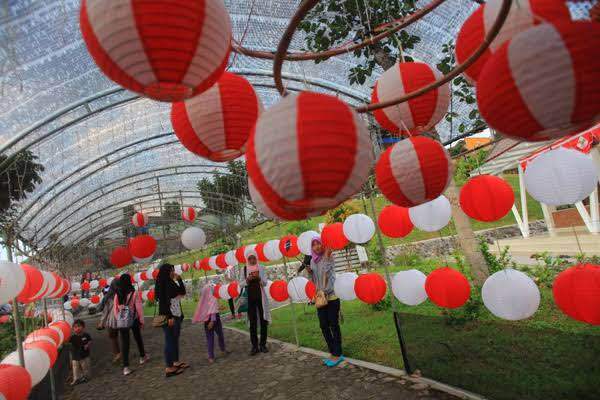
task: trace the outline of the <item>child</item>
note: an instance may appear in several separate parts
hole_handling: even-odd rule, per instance
[[[223,331],[220,317],[218,309],[217,299],[213,296],[214,286],[212,285],[205,285],[201,290],[200,299],[196,311],[192,320],[195,323],[204,323],[208,349],[208,361],[211,365],[215,360],[214,349],[214,336],[217,335],[220,349],[224,354],[228,353],[225,348],[225,344]]]
[[[90,354],[91,336],[85,332],[85,321],[78,319],[73,322],[73,328],[74,334],[70,337],[73,379],[71,385],[75,385],[87,382],[90,377]]]

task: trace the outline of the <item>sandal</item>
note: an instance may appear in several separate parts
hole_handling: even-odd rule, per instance
[[[186,369],[190,367],[189,364],[185,363],[186,362],[182,362],[178,364],[175,364],[174,362],[173,366],[181,370]]]
[[[178,368],[173,371],[169,372],[165,372],[165,377],[167,378],[175,376],[183,373],[184,371],[185,370],[181,369]]]

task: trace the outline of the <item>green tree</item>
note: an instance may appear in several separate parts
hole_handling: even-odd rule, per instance
[[[171,225],[175,223],[181,219],[181,214],[182,210],[180,204],[176,201],[171,201],[165,203],[163,207],[162,218],[162,222],[165,229],[167,233],[170,233]]]
[[[216,170],[214,176],[202,178],[196,185],[201,195],[206,208],[208,209],[208,213],[216,213],[222,216],[232,216],[239,217],[240,221],[244,221],[244,208],[245,204],[249,199],[249,195],[247,183],[247,175],[244,161],[230,161],[227,166],[226,173]]]

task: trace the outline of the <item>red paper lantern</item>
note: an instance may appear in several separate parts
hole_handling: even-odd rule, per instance
[[[233,281],[235,282],[231,282],[228,286],[228,293],[231,298],[236,298],[240,295],[238,282]]]
[[[195,220],[196,216],[196,210],[192,207],[184,207],[182,211],[182,218],[184,221],[192,223]]]
[[[397,205],[410,208],[433,200],[440,196],[446,189],[452,177],[451,159],[448,153],[438,141],[424,137],[412,137],[401,141],[386,150],[381,156],[376,166],[376,183],[386,198]]]
[[[378,217],[378,225],[384,235],[393,238],[400,238],[409,235],[413,230],[414,226],[409,215],[409,209],[407,208],[394,205],[385,206]]]
[[[99,281],[99,286],[100,288],[104,288],[107,284],[107,280],[105,278],[101,278]]]
[[[71,327],[68,322],[62,320],[60,321],[54,322],[50,324],[49,325],[50,328],[55,329],[60,329],[62,333],[64,338],[63,343],[68,342],[69,339],[71,335]]]
[[[368,304],[375,304],[381,301],[385,296],[387,289],[385,281],[378,273],[368,273],[360,275],[355,281],[354,288],[357,297],[362,301]]]
[[[308,299],[313,300],[316,296],[316,288],[315,284],[311,281],[308,281],[308,282],[305,287],[305,292]]]
[[[204,271],[210,271],[211,269],[209,262],[210,258],[207,257],[200,260],[200,268]]]
[[[153,1],[137,1],[124,3],[120,0],[83,0],[80,15],[80,28],[87,48],[99,68],[111,79],[125,88],[159,101],[179,101],[199,94],[211,87],[221,76],[229,59],[231,35],[231,21],[222,0],[174,1],[161,0]]]
[[[443,267],[435,270],[427,276],[425,284],[425,289],[428,296],[431,301],[438,306],[451,309],[460,307],[468,301],[470,294],[470,286],[468,280],[463,274],[456,270],[448,267]]]
[[[508,16],[498,35],[491,44],[477,60],[463,73],[470,83],[476,82],[483,68],[500,46],[519,33],[544,22],[556,22],[570,19],[570,14],[566,2],[559,0],[521,0],[513,2]],[[462,64],[480,47],[497,18],[498,13],[502,4],[502,0],[489,0],[478,8],[464,23],[458,33],[455,50],[457,63]]]
[[[297,242],[298,238],[294,235],[286,235],[280,239],[279,249],[284,256],[289,258],[298,256],[300,253]]]
[[[7,400],[27,400],[31,391],[32,383],[29,372],[24,367],[8,364],[0,364],[0,398]]]
[[[450,99],[449,84],[444,84],[438,88],[400,104],[373,111],[373,114],[378,123],[385,129],[394,134],[413,135],[429,131],[444,117],[448,109]],[[413,92],[432,83],[442,77],[441,73],[427,64],[420,62],[405,62],[396,64],[381,75],[376,82],[372,95],[371,103],[375,104],[395,99],[399,96]]]
[[[201,264],[201,260],[196,260],[192,265],[193,269],[197,270],[201,270],[202,268]]]
[[[224,253],[217,255],[216,262],[217,266],[222,269],[226,269],[228,267],[227,263],[225,259],[225,253]]]
[[[43,290],[44,279],[42,273],[36,268],[28,264],[21,264],[21,268],[22,268],[25,274],[25,283],[22,290],[17,297],[18,302],[23,303],[29,303],[35,301],[37,296],[38,297],[43,294],[42,290]]]
[[[81,282],[81,287],[82,291],[89,291],[90,289],[90,284],[87,280],[82,283]]]
[[[110,260],[111,264],[117,268],[122,268],[132,263],[132,257],[130,252],[127,247],[118,247],[112,251]]]
[[[149,217],[143,212],[137,212],[132,216],[131,221],[134,226],[138,228],[144,227],[148,224],[149,220]]]
[[[244,264],[246,263],[245,252],[245,246],[243,246],[235,250],[235,256],[238,262]]]
[[[553,295],[556,303],[563,313],[576,320],[596,326],[600,325],[600,265],[586,264],[581,264],[569,268],[559,274],[556,278],[553,284]]]
[[[339,222],[331,224],[325,225],[321,233],[321,239],[324,246],[336,250],[342,249],[348,245],[349,241],[344,234],[343,223]]]
[[[268,262],[270,261],[266,256],[264,253],[264,249],[265,243],[258,243],[255,247],[254,249],[257,254],[259,262]]]
[[[100,297],[97,295],[95,295],[91,297],[90,300],[92,304],[98,304],[100,301]]]
[[[139,276],[141,281],[145,281],[149,279],[147,275],[147,273],[148,272],[144,271],[142,272],[141,272]]]
[[[42,328],[34,331],[29,334],[26,338],[25,342],[33,342],[42,340],[51,341],[53,344],[58,346],[61,342],[60,335],[56,330],[48,328]]]
[[[4,324],[9,322],[10,320],[10,316],[8,315],[4,315],[0,316],[0,324]]]
[[[190,264],[188,263],[183,263],[181,267],[183,272],[186,272],[190,270]]]
[[[24,349],[39,349],[45,352],[50,360],[50,367],[51,369],[54,365],[58,356],[58,351],[57,346],[45,340],[36,341],[24,344]]]
[[[154,289],[150,289],[147,294],[147,297],[148,301],[154,301],[155,299],[155,293]]]
[[[470,179],[463,187],[460,192],[460,205],[465,214],[474,219],[485,222],[489,222],[496,221],[504,217],[511,209],[514,203],[514,193],[510,185],[504,180],[496,176],[490,175],[481,175]]]
[[[80,303],[79,299],[77,298],[72,298],[70,303],[73,310],[79,307]]]
[[[600,89],[598,49],[600,45],[600,23],[578,21],[573,23],[543,24],[529,29],[517,35],[499,49],[483,68],[477,83],[477,100],[481,114],[490,127],[501,134],[528,141],[538,141],[559,138],[582,130],[599,122]]]
[[[139,235],[131,240],[130,245],[130,251],[132,256],[141,259],[145,259],[153,256],[157,246],[156,241],[152,236],[148,235]]]
[[[190,151],[202,157],[218,162],[230,161],[243,155],[249,135],[263,107],[259,97],[250,83],[245,78],[226,71],[216,84],[202,94],[183,102],[174,103],[172,107],[171,118],[173,129],[182,144]]]
[[[270,296],[277,302],[282,302],[288,299],[289,297],[287,286],[287,282],[283,280],[275,280],[271,285],[269,289]]]
[[[303,92],[297,95],[286,96],[260,116],[248,142],[246,157],[250,193],[257,208],[267,215],[283,219],[297,220],[310,215],[319,215],[328,209],[338,205],[359,191],[366,180],[373,162],[372,145],[368,129],[350,106],[334,96],[309,92]],[[284,167],[280,161],[287,160]]]
[[[216,284],[214,287],[214,289],[213,294],[215,298],[220,299],[219,288],[220,290],[221,284]]]

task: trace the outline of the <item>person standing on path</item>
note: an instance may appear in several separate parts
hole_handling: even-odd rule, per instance
[[[268,353],[267,343],[268,329],[268,324],[271,320],[269,302],[265,290],[267,283],[264,267],[258,264],[258,258],[257,253],[253,250],[249,250],[246,255],[247,264],[243,269],[243,279],[240,279],[240,285],[242,288],[246,287],[248,294],[248,311],[247,313],[250,325],[250,334],[252,348],[250,354],[252,357],[260,352]],[[260,322],[260,345],[258,339],[257,330]]]
[[[331,358],[324,360],[325,365],[332,367],[339,365],[344,359],[342,352],[342,336],[339,322],[340,308],[340,301],[334,293],[335,273],[335,265],[330,249],[325,248],[322,243],[320,237],[314,237],[311,243],[311,252],[312,257],[310,265],[307,269],[312,281],[316,285],[317,297],[321,294],[326,301],[324,305],[318,308],[318,301],[315,301],[321,330],[329,350],[331,354]]]
[[[114,311],[113,313],[114,298],[119,280],[113,279],[98,308],[98,311],[101,312],[101,317],[98,326],[98,330],[106,329],[111,344],[113,357],[113,364],[119,361],[121,357],[119,342],[119,332],[116,326],[116,321]]]
[[[129,331],[132,332],[137,345],[140,358],[140,365],[144,364],[149,360],[149,356],[146,354],[143,341],[141,334],[144,324],[144,319],[141,292],[135,290],[129,274],[121,274],[114,298],[114,314],[116,321],[116,327],[118,328],[121,340],[121,347],[123,367],[123,375],[128,375],[133,372],[129,367],[129,358],[130,340]]]
[[[158,314],[166,317],[166,322],[162,327],[165,339],[164,351],[166,367],[165,372],[165,377],[170,377],[182,373],[189,365],[179,360],[179,342],[181,326],[184,317],[181,305],[181,298],[186,295],[186,291],[185,286],[180,276],[176,274],[172,264],[165,263],[160,266],[159,273],[156,280],[155,287],[155,295],[158,300],[159,309]]]
[[[211,365],[215,359],[214,349],[215,333],[218,337],[218,342],[220,350],[224,354],[229,354],[226,350],[223,330],[218,308],[217,300],[214,296],[214,286],[211,284],[206,284],[201,290],[200,299],[192,320],[193,323],[203,323],[207,341],[208,361]]]

